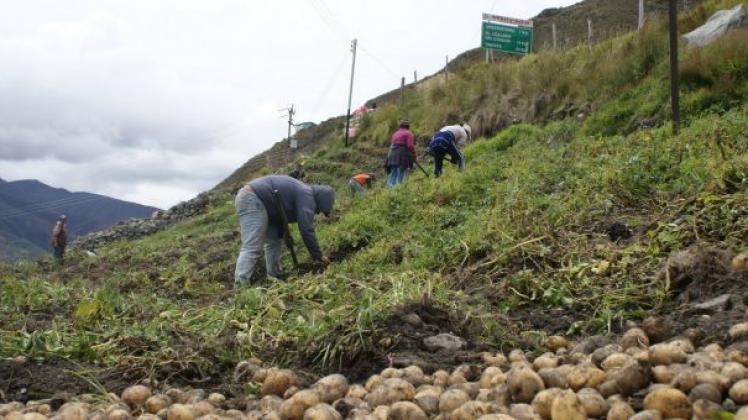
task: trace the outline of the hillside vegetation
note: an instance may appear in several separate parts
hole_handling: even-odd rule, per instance
[[[383,104],[363,121],[359,138],[350,148],[344,148],[334,128],[316,140],[320,146],[299,158],[309,182],[332,183],[338,190],[338,213],[330,220],[319,219],[318,237],[335,263],[323,270],[304,260],[302,272],[281,283],[262,283],[259,288],[232,290],[232,274],[239,243],[231,191],[248,178],[271,170],[260,165],[235,175],[220,187],[227,199],[206,213],[145,239],[108,245],[95,256],[78,255],[58,272],[46,262],[4,266],[0,276],[0,357],[33,357],[40,372],[77,371],[77,377],[65,386],[73,390],[101,383],[109,390],[143,377],[226,388],[235,363],[254,355],[281,366],[295,366],[312,374],[343,369],[356,378],[390,364],[420,364],[426,367],[460,362],[461,354],[438,360],[418,348],[420,328],[408,329],[407,316],[414,313],[441,332],[452,332],[466,339],[469,352],[518,344],[533,350],[548,333],[587,334],[619,330],[625,321],[675,310],[687,287],[657,274],[671,253],[705,241],[736,252],[744,249],[748,235],[748,30],[737,30],[704,49],[682,49],[684,129],[675,137],[669,126],[667,38],[664,22],[654,21],[642,31],[567,51],[546,52],[499,65],[475,64],[445,82],[435,77],[408,92],[403,110],[395,104]],[[452,165],[438,181],[415,171],[405,186],[389,190],[378,188],[366,198],[350,198],[344,184],[355,171],[378,169],[399,116],[408,116],[419,139],[426,138],[443,124],[468,120],[480,138],[466,148],[467,170],[459,174]],[[697,26],[716,10],[737,4],[736,0],[710,1],[680,17],[683,33]],[[29,393],[45,394],[54,384],[41,380]],[[690,289],[700,300],[713,292]]]

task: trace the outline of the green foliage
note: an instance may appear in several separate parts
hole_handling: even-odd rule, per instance
[[[745,101],[748,61],[744,32],[738,31],[710,47],[686,51],[682,62],[686,124],[677,138],[663,123],[668,115],[667,46],[663,22],[652,22],[644,31],[569,51],[544,53],[496,65],[476,64],[450,77],[449,84],[437,76],[408,91],[404,109],[388,103],[365,117],[351,148],[343,147],[337,127],[324,131],[320,145],[299,158],[310,182],[333,184],[338,189],[337,214],[332,220],[318,219],[317,232],[321,244],[336,261],[322,273],[292,274],[286,282],[267,282],[256,288],[233,290],[233,269],[240,242],[231,195],[203,214],[139,241],[113,243],[93,257],[77,256],[62,271],[31,263],[0,267],[0,358],[22,354],[41,359],[53,354],[110,366],[128,366],[144,376],[169,361],[205,372],[257,353],[279,364],[337,366],[367,350],[389,348],[378,340],[390,317],[407,303],[424,302],[464,316],[472,339],[490,345],[513,340],[501,315],[507,311],[556,309],[580,315],[569,333],[606,331],[612,322],[643,315],[662,304],[668,291],[651,279],[671,251],[704,239],[740,250],[748,240],[748,128]],[[468,169],[460,174],[450,163],[438,180],[413,171],[405,185],[385,190],[380,183],[365,197],[350,197],[345,186],[351,174],[379,169],[392,132],[401,116],[410,118],[417,136],[428,137],[443,124],[468,120],[482,137],[464,149]],[[603,226],[614,220],[642,233],[628,242],[610,242]],[[684,17],[692,26],[708,17],[703,10]],[[312,264],[305,252],[298,250],[303,264]]]

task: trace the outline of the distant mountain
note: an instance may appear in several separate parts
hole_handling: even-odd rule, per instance
[[[157,208],[120,200],[101,195],[81,192],[73,192],[60,188],[51,187],[36,180],[23,180],[8,182],[0,179],[0,259],[8,259],[35,258],[51,251],[49,243],[52,228],[59,215],[63,214],[67,215],[69,239],[70,243],[75,237],[106,228],[124,219],[149,217]]]

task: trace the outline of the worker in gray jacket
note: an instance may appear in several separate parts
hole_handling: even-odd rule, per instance
[[[235,203],[241,229],[242,244],[235,271],[235,285],[240,286],[248,285],[263,246],[268,276],[279,278],[283,275],[280,263],[283,238],[290,238],[288,223],[297,223],[301,237],[312,258],[325,264],[329,264],[329,259],[322,253],[316,238],[314,226],[314,214],[322,213],[329,217],[334,205],[335,191],[328,185],[308,185],[291,177],[283,175],[269,175],[251,181],[237,192]]]

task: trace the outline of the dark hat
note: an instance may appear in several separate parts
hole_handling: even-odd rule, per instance
[[[404,127],[409,128],[410,126],[410,122],[408,119],[404,118],[403,118],[399,120],[399,123],[400,127]]]

